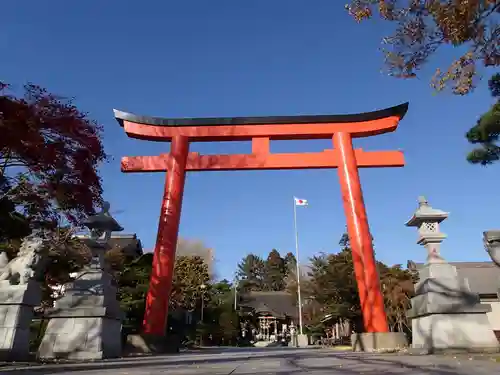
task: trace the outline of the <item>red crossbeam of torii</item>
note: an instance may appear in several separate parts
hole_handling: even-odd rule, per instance
[[[172,119],[139,116],[115,110],[115,116],[129,137],[146,140],[171,142],[170,153],[153,156],[122,157],[121,167],[123,172],[166,172],[166,179],[153,262],[153,268],[147,297],[143,328],[145,334],[163,336],[165,332],[176,247],[186,171],[306,169],[338,168],[341,189],[365,329],[368,332],[388,332],[388,327],[373,249],[359,177],[358,168],[389,167],[404,167],[404,157],[401,151],[366,151],[353,148],[352,138],[367,137],[394,131],[408,110],[408,102],[401,105],[374,112],[346,115],[210,118]],[[299,140],[303,139],[332,139],[334,148],[312,153],[270,153],[270,140]],[[202,155],[188,150],[191,142],[242,141],[252,141],[252,152],[248,154],[222,155]]]

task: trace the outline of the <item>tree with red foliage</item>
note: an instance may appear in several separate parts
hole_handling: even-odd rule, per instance
[[[457,0],[453,1],[431,0],[351,0],[346,7],[350,15],[358,22],[372,18],[377,15],[383,20],[394,24],[394,34],[383,39],[386,66],[390,75],[402,78],[412,78],[417,76],[417,72],[441,49],[448,47],[460,47],[463,54],[445,70],[438,69],[432,80],[433,87],[439,91],[449,86],[454,94],[465,95],[474,90],[479,66],[494,68],[500,66],[500,27],[498,20],[500,13],[500,0]]]
[[[39,86],[32,84],[24,85],[24,95],[20,97],[7,93],[11,87],[0,82],[0,203],[8,202],[10,208],[15,207],[15,211],[22,214],[32,227],[56,227],[62,219],[72,224],[78,223],[83,217],[94,212],[94,207],[101,204],[102,185],[97,170],[98,165],[107,159],[101,139],[101,127],[76,108],[72,100],[56,96]],[[8,213],[0,211],[0,217]]]

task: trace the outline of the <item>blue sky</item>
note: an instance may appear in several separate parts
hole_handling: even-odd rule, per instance
[[[164,174],[121,174],[120,157],[128,155],[154,155],[168,150],[169,145],[128,139],[113,117],[113,108],[141,114],[170,117],[248,116],[351,113],[375,110],[410,101],[409,111],[396,133],[358,141],[356,145],[368,150],[400,149],[405,152],[407,167],[399,169],[361,170],[364,195],[378,259],[391,264],[425,260],[425,251],[416,244],[416,230],[403,225],[417,207],[417,195],[426,195],[433,206],[452,213],[442,227],[449,236],[443,246],[443,255],[451,261],[487,260],[481,239],[483,230],[499,226],[498,166],[487,168],[468,165],[464,158],[469,148],[463,134],[492,103],[484,81],[472,96],[460,98],[447,94],[434,95],[429,86],[429,78],[436,66],[446,67],[457,51],[445,51],[436,57],[417,80],[397,80],[380,73],[382,62],[379,39],[390,32],[389,26],[375,21],[358,25],[344,12],[344,2],[329,0],[304,1],[292,0],[225,0],[143,1],[89,0],[80,2],[27,0],[23,2],[3,2],[0,11],[0,79],[16,85],[32,81],[58,94],[75,97],[79,107],[105,126],[104,140],[107,152],[113,156],[112,162],[102,166],[105,194],[115,211],[123,211],[116,216],[128,232],[136,232],[147,249],[152,249],[155,242],[164,178]],[[285,252],[294,250],[293,213],[293,195],[309,200],[311,206],[298,212],[301,254],[301,262],[319,251],[336,252],[345,221],[336,170],[289,171],[207,172],[189,174],[186,185],[180,233],[183,237],[200,239],[216,251],[218,276],[231,278],[236,264],[246,253],[253,252],[265,256],[273,247]],[[329,141],[272,142],[272,152],[320,151],[331,146]],[[250,143],[194,144],[191,150],[205,153],[242,153],[250,151]]]

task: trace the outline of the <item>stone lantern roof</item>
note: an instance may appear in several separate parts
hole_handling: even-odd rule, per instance
[[[446,219],[450,214],[438,209],[432,208],[425,197],[421,196],[418,199],[419,204],[418,208],[413,215],[405,224],[406,226],[411,227],[419,227],[422,223],[427,222],[435,222],[439,223]]]
[[[119,225],[117,221],[113,218],[109,212],[110,206],[109,202],[104,202],[103,204],[102,211],[94,215],[90,216],[81,223],[91,230],[95,230],[105,232],[113,232],[122,231],[125,229]]]

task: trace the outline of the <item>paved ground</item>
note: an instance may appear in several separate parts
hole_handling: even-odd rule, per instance
[[[332,374],[336,375],[379,374],[390,375],[394,374],[417,375],[492,375],[500,372],[500,364],[494,363],[484,360],[469,360],[465,357],[459,358],[435,356],[385,355],[344,352],[337,352],[326,349],[301,349],[287,348],[265,349],[239,349],[212,350],[197,354],[184,354],[158,357],[132,358],[88,364],[72,365],[48,365],[33,367],[7,367],[0,370],[1,375],[49,375],[54,374],[63,375],[67,374],[86,375],[153,375],[159,374],[178,375],[274,375],[299,375],[306,374],[321,375]]]

